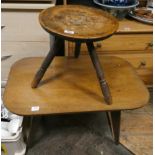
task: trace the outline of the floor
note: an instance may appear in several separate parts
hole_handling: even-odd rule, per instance
[[[129,110],[127,111],[122,112],[121,131],[121,136],[120,140],[122,144],[137,155],[151,155],[153,154],[152,150],[153,152],[153,97],[152,90],[150,90],[151,100],[150,98],[150,103],[146,106],[142,108],[130,111]]]
[[[44,117],[41,125],[36,132],[36,135],[33,140],[35,145],[28,151],[28,155],[89,155],[130,155],[134,154],[139,155],[152,155],[152,133],[152,91],[150,89],[151,99],[149,104],[143,108],[135,110],[129,111],[122,111],[121,130],[121,136],[120,138],[121,144],[117,145],[114,144],[105,113],[103,112],[98,113],[80,114],[69,115],[53,116]]]

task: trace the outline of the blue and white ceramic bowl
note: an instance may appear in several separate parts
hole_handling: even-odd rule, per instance
[[[95,4],[99,5],[100,6],[105,10],[106,10],[111,13],[111,14],[119,19],[122,19],[132,10],[139,4],[138,0],[93,0]]]
[[[135,0],[103,0],[101,1],[104,5],[105,4],[113,6],[129,6],[135,4]]]

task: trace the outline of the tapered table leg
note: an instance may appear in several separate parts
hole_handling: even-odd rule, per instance
[[[95,69],[97,74],[97,76],[99,80],[101,89],[104,96],[105,101],[109,104],[113,103],[112,102],[112,100],[110,92],[109,87],[105,79],[103,71],[101,65],[99,61],[99,59],[95,50],[95,48],[93,44],[93,42],[87,42],[87,44],[86,42],[89,53],[90,56]]]
[[[113,134],[114,140],[116,144],[119,144],[120,131],[120,127],[121,115],[121,111],[110,111],[112,112],[107,112],[107,115],[108,119],[112,134]]]
[[[35,136],[36,130],[38,130],[41,119],[41,116],[28,116],[26,117],[25,115],[23,123],[23,132],[24,140],[26,143],[26,154],[28,151],[28,149],[32,147],[34,143],[34,141],[33,141]]]
[[[80,42],[76,42],[75,45],[75,51],[74,53],[75,55],[74,54],[75,58],[78,58],[80,54],[81,44]]]
[[[55,39],[53,47],[51,47],[49,52],[43,62],[40,68],[34,77],[34,78],[31,85],[32,88],[36,88],[43,77],[47,69],[54,58],[55,57],[58,50],[59,47],[60,49],[61,42],[60,44],[60,39],[56,38]]]

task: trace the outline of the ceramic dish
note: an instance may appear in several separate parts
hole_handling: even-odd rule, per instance
[[[121,6],[116,5],[118,6],[110,5],[106,4],[106,1],[104,0],[93,0],[95,4],[99,5],[100,6],[105,10],[106,10],[111,13],[111,14],[119,19],[123,19],[128,13],[130,11],[136,7],[139,3],[137,0],[134,0],[133,4],[131,5],[127,5],[123,6],[119,5]]]
[[[138,21],[149,24],[153,24],[153,18],[152,20],[150,19],[144,18],[146,17],[137,16],[134,11],[130,11],[129,14],[129,16],[137,20]],[[148,10],[152,11],[153,14],[153,9],[149,8],[143,8],[143,10]],[[136,10],[140,9],[138,8],[136,9],[134,10]]]

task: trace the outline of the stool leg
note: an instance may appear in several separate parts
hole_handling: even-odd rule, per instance
[[[120,131],[120,127],[121,115],[121,111],[110,111],[112,112],[107,112],[107,115],[108,119],[112,134],[113,134],[114,140],[116,144],[119,144]]]
[[[87,42],[87,44],[86,42],[89,53],[90,56],[95,69],[96,70],[97,76],[99,80],[102,92],[104,96],[105,100],[109,105],[110,103],[111,105],[112,101],[110,93],[109,87],[105,79],[103,71],[101,65],[99,61],[99,59],[95,50],[95,48],[93,44],[93,42]]]
[[[78,58],[80,54],[81,44],[80,42],[76,42],[75,45],[75,56],[74,54],[75,58]]]
[[[60,45],[60,40],[57,38],[56,38],[52,49],[51,47],[50,50],[48,54],[44,60],[40,68],[34,77],[34,78],[31,85],[32,88],[36,88],[43,77],[47,69],[52,61],[56,55],[57,52]]]

